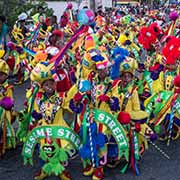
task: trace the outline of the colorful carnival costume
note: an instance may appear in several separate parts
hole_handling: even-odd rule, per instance
[[[22,83],[28,79],[31,71],[32,69],[32,65],[30,64],[31,60],[35,53],[27,48],[23,48],[20,44],[20,46],[12,42],[8,42],[7,45],[8,53],[7,64],[9,65],[11,73],[13,76],[17,77],[16,82],[14,82],[18,84]]]
[[[179,75],[179,65],[178,65],[180,54],[180,49],[179,51],[180,43],[180,39],[175,37],[176,36],[169,36],[167,39],[167,41],[163,49],[162,50],[162,54],[165,59],[164,61],[165,65],[164,69],[161,73],[160,71],[159,77],[153,84],[153,88],[155,92],[159,92],[163,90],[172,91],[173,89],[173,80],[176,75]]]
[[[109,68],[111,64],[106,56],[102,54],[98,54],[94,52],[95,55],[91,57],[95,61],[94,64],[96,68],[90,70],[92,71],[89,75],[89,80],[81,80],[78,88],[78,84],[73,86],[67,94],[73,94],[74,90],[74,97],[70,101],[70,107],[75,113],[80,114],[76,117],[79,119],[75,122],[75,131],[79,132],[81,139],[82,137],[83,145],[81,149],[80,147],[79,153],[82,159],[84,168],[83,173],[85,176],[89,176],[93,175],[92,178],[94,180],[102,180],[104,175],[103,171],[103,167],[106,163],[107,153],[107,149],[106,145],[107,139],[105,135],[107,128],[105,125],[96,122],[96,119],[93,114],[94,109],[101,110],[104,112],[110,113],[111,111],[109,102],[112,95],[111,92],[112,82],[109,77]]]
[[[15,148],[16,144],[16,142],[14,130],[12,124],[14,119],[13,114],[14,114],[12,109],[14,104],[13,97],[13,86],[9,85],[8,83],[9,67],[5,61],[1,59],[0,62],[0,132],[0,155],[2,155],[4,154],[6,149]]]
[[[53,175],[60,176],[58,177],[62,180],[68,180],[72,178],[67,173],[66,171],[65,173],[65,169],[64,164],[67,162],[68,158],[67,154],[62,147],[61,149],[56,142],[53,142],[53,140],[48,140],[43,146],[40,150],[40,158],[46,162],[42,168],[41,175],[40,177],[36,177],[35,179],[39,179],[37,180],[44,179],[48,174],[48,176]]]
[[[26,130],[30,132],[36,127],[42,127],[47,125],[60,126],[69,128],[63,117],[63,110],[66,106],[64,100],[64,94],[63,92],[59,93],[56,92],[55,87],[55,81],[53,80],[51,72],[53,64],[49,64],[48,62],[40,62],[42,63],[38,63],[32,71],[30,77],[32,81],[38,83],[38,85],[32,86],[32,88],[28,91],[27,112],[28,118],[23,121],[22,120],[22,124],[26,124],[27,125]],[[57,139],[57,144],[60,148],[65,149],[69,144],[66,140]],[[41,173],[34,178],[37,179],[43,179],[49,175],[47,174],[42,169]],[[71,179],[69,175],[67,173],[63,171],[65,177],[61,178],[64,180],[69,180]],[[20,138],[24,134],[23,129],[19,129],[19,134]],[[43,138],[40,142],[40,147],[41,149],[44,145],[44,141]]]
[[[142,111],[140,107],[140,103],[138,95],[137,88],[134,83],[134,77],[135,69],[137,68],[137,64],[136,60],[129,57],[125,57],[127,58],[120,64],[120,72],[121,74],[120,79],[121,79],[114,88],[113,90],[113,94],[117,97],[119,98],[119,102],[120,112],[117,117],[118,121],[123,125],[125,129],[128,134],[129,140],[129,161],[125,167],[123,168],[122,172],[125,172],[129,164],[130,166],[130,163],[134,171],[138,176],[139,172],[139,169],[138,171],[137,163],[140,157],[144,151],[144,148],[147,148],[147,139],[153,140],[157,137],[156,136],[149,126],[146,123],[148,115],[145,111]]]
[[[169,91],[165,90],[161,91],[160,92],[155,94],[146,100],[145,103],[146,111],[150,114],[150,118],[149,123],[153,125],[155,129],[160,135],[160,140],[167,140],[167,144],[169,145],[171,139],[174,140],[178,138],[179,136],[179,76],[176,76],[173,83],[174,89],[173,91]]]
[[[180,54],[179,48],[180,46],[180,39],[173,36],[169,36],[166,43],[164,49],[163,47],[162,53],[165,59],[165,66],[163,71],[159,74],[159,78],[155,81],[154,80],[153,86],[154,92],[157,92],[153,96],[146,100],[145,104],[146,108],[146,111],[151,114],[149,122],[154,125],[157,130],[162,136],[160,139],[167,140],[168,138],[168,145],[172,135],[172,139],[177,139],[179,136],[178,128],[179,126],[174,125],[174,124],[170,117],[170,114],[173,114],[173,118],[177,118],[178,120],[178,116],[177,114],[173,112],[173,104],[175,93],[174,79],[178,74],[179,76],[179,65],[178,65]],[[160,131],[163,127],[164,128],[164,132],[160,132]],[[171,129],[172,133],[168,130],[171,126]],[[168,124],[172,124],[169,127]],[[151,109],[150,106],[150,101],[151,103]]]
[[[58,92],[64,92],[70,89],[71,85],[71,81],[69,77],[69,75],[72,73],[67,71],[69,70],[66,69],[70,67],[69,66],[66,62],[66,60],[64,60],[68,58],[68,55],[65,55],[63,58],[63,63],[56,68],[56,74],[58,74],[59,75],[55,77],[55,80],[57,84],[56,87]],[[50,59],[56,56],[63,47],[64,43],[64,36],[62,31],[58,30],[54,30],[49,38],[49,46],[45,49],[45,53],[49,55],[48,56]],[[54,63],[51,59],[50,61],[52,61]],[[67,64],[67,68],[66,67]]]

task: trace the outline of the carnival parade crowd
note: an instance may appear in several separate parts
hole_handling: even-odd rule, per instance
[[[146,6],[125,6],[103,10],[99,8],[96,13],[86,7],[76,12],[69,2],[58,23],[56,16],[47,17],[44,7],[38,6],[36,15],[30,16],[24,12],[20,14],[11,32],[7,33],[8,29],[4,17],[0,15],[0,154],[1,158],[10,149],[15,149],[18,143],[22,143],[22,157],[25,164],[33,164],[33,154],[35,149],[39,154],[41,169],[34,177],[35,180],[41,180],[53,174],[63,180],[72,180],[71,171],[67,171],[68,161],[79,156],[82,164],[82,175],[91,176],[93,180],[102,180],[104,176],[104,167],[115,168],[120,164],[122,165],[121,173],[126,173],[130,167],[136,175],[139,175],[139,167],[143,153],[148,149],[148,145],[161,141],[167,142],[167,146],[179,137],[180,133],[180,20],[180,12],[177,6],[164,6],[157,9],[151,9]],[[27,81],[30,87],[26,92],[26,101],[22,103],[24,108],[17,112],[14,108],[13,88]],[[65,113],[74,118],[70,121],[66,122]],[[14,122],[18,122],[18,130],[14,130]],[[162,152],[164,156],[169,157]]]

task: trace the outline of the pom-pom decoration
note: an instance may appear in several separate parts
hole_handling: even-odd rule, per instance
[[[79,102],[81,101],[83,97],[81,93],[79,93],[79,92],[75,94],[73,98],[74,101]]]
[[[8,97],[4,97],[1,101],[0,99],[0,106],[7,110],[12,110],[10,109],[14,106],[14,102],[12,98]]]
[[[142,27],[140,30],[138,38],[139,43],[142,44],[143,48],[145,49],[149,49],[153,43],[154,44],[156,42],[156,38],[157,38],[155,33],[150,29],[147,27]]]
[[[162,31],[158,24],[157,23],[153,23],[148,27],[150,28],[148,28],[150,32],[151,32],[157,36],[161,33],[162,33]]]
[[[129,113],[125,112],[121,112],[117,115],[119,116],[117,117],[119,122],[124,125],[126,125],[130,123],[131,118]]]
[[[154,132],[150,137],[150,139],[153,143],[156,139],[157,140],[158,137],[157,136]]]
[[[32,117],[36,120],[38,121],[38,120],[42,119],[42,114],[37,112],[37,111],[34,110],[32,113]]]
[[[111,55],[112,59],[114,62],[113,66],[112,64],[111,73],[111,78],[114,79],[119,78],[120,74],[119,67],[121,62],[123,62],[123,61],[129,54],[129,52],[125,49],[119,47],[115,47],[117,48],[112,49]]]
[[[180,75],[179,75],[175,77],[174,80],[174,86],[175,86],[180,88]]]
[[[99,101],[104,102],[109,102],[110,98],[106,95],[102,94],[104,95],[100,95],[98,98]]]
[[[14,43],[10,42],[7,43],[7,48],[10,50],[16,50],[16,47]]]
[[[135,128],[136,132],[140,132],[141,128],[141,127],[140,123],[136,123],[135,126]]]
[[[57,36],[61,38],[63,37],[63,32],[59,30],[54,30],[52,33],[52,34]]]
[[[172,21],[176,21],[178,18],[178,13],[176,11],[172,11],[169,16],[169,17]]]
[[[4,49],[0,49],[0,58],[2,58],[4,56],[5,52],[5,50]]]
[[[81,80],[79,86],[80,93],[81,91],[83,93],[91,90],[91,85],[90,81],[86,80]]]
[[[166,64],[169,65],[174,65],[176,63],[176,59],[177,61],[179,57],[180,59],[180,38],[176,38],[175,36],[171,36],[167,38],[166,42],[167,42],[165,46],[162,50],[162,53],[166,59]]]
[[[67,9],[72,9],[73,7],[73,5],[70,1],[67,6]]]

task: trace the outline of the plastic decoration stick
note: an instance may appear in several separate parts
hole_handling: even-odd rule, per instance
[[[146,136],[143,136],[145,135],[140,132],[141,135],[152,145],[153,145],[154,148],[158,151],[165,157],[168,159],[170,159],[170,158],[163,150],[150,140],[151,139],[146,138]]]
[[[64,55],[68,49],[69,49],[72,44],[72,43],[76,41],[79,35],[80,35],[86,31],[87,31],[86,25],[85,27],[84,25],[80,27],[77,31],[66,44],[57,55],[50,60],[50,63],[53,63],[54,61],[54,66],[57,67],[62,59],[63,59]]]
[[[172,106],[170,107],[172,107],[171,111],[169,124],[168,128],[169,132],[168,137],[167,146],[171,145],[170,144],[171,137],[172,133],[173,125],[173,121],[175,112],[176,102],[177,94],[175,94],[175,96],[172,102]]]

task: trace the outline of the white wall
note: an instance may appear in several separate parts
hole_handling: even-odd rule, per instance
[[[102,0],[102,3],[104,7],[112,7],[112,0]]]
[[[54,2],[48,1],[46,1],[48,5],[48,7],[53,9],[54,10],[54,14],[58,17],[58,20],[67,6],[68,2],[52,1]],[[96,0],[96,3],[101,3],[101,1],[102,1],[103,8],[104,7],[112,7],[112,0],[101,0]],[[85,6],[89,6],[89,1],[91,0],[83,0],[80,6],[80,10],[83,6],[87,5]],[[74,9],[78,9],[78,6],[76,2],[74,1],[68,1],[71,2],[72,2]]]

